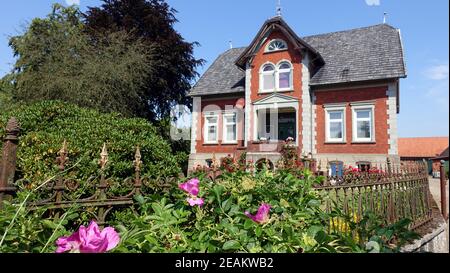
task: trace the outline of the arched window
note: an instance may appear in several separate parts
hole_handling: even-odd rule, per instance
[[[273,91],[275,88],[275,69],[274,65],[270,64],[267,64],[262,67],[261,72],[261,77],[260,82],[261,88],[259,88],[263,91]]]
[[[292,67],[290,63],[288,62],[281,62],[278,66],[277,74],[278,78],[278,89],[281,90],[287,90],[292,88],[291,84],[292,82]]]
[[[268,52],[276,51],[285,50],[288,48],[286,42],[280,39],[275,39],[271,41],[270,41],[267,46],[265,51]]]

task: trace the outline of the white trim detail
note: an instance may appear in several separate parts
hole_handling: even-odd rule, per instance
[[[245,89],[245,107],[244,128],[245,126],[244,133],[244,147],[247,147],[250,140],[251,132],[250,125],[251,107],[252,109],[251,100],[251,74],[252,70],[250,65],[248,63],[247,66],[246,70]]]
[[[201,97],[193,97],[193,109],[191,117],[192,118],[191,125],[191,144],[190,142],[191,148],[191,154],[192,154],[196,153],[197,135],[198,125],[199,127],[198,120],[198,116],[201,110]]]
[[[311,98],[311,90],[309,85],[310,75],[308,66],[309,64],[309,59],[306,53],[302,62],[302,79],[301,77],[302,83],[302,153],[306,154],[313,153],[314,148],[312,136],[314,131],[313,130],[313,112]]]
[[[277,103],[278,104],[293,103],[298,105],[298,99],[297,99],[293,97],[281,94],[275,93],[273,94],[268,96],[254,102],[253,101],[253,105],[257,106],[262,105],[273,104]]]
[[[329,107],[325,107],[325,139],[326,143],[345,143],[346,141],[346,107],[339,106],[327,106]],[[335,138],[331,139],[330,136],[330,127],[329,129],[330,117],[329,119],[330,112],[341,112],[341,123],[342,137],[338,139],[339,138]]]
[[[363,103],[356,106],[354,104],[352,107],[352,142],[374,142],[376,141],[375,136],[375,113],[374,109],[375,107],[373,103]],[[370,123],[370,138],[359,138],[357,135],[357,121],[358,123],[357,112],[359,110],[368,110],[370,114],[369,113],[369,118],[361,118],[358,120],[369,121]]]
[[[286,42],[284,40],[280,39],[271,39],[267,44],[264,50],[265,53],[281,51],[288,50],[288,46]],[[283,44],[284,48],[279,49],[275,49],[271,50],[269,48],[272,43],[274,43],[275,42],[281,42]]]
[[[277,70],[276,66],[272,63],[271,62],[267,62],[263,64],[262,64],[259,71],[259,93],[267,93],[274,92],[277,88],[277,79],[276,81]],[[265,76],[273,76],[273,88],[269,89],[264,89],[265,83],[264,75]],[[268,66],[272,66],[273,70],[268,72],[266,72],[265,73],[264,68]]]
[[[204,127],[203,125],[204,143],[207,144],[218,144],[219,138],[219,126],[220,112],[218,111],[208,111],[208,112],[204,114]],[[214,140],[209,140],[209,134],[208,128],[210,126],[214,126],[216,129],[216,139]],[[209,123],[208,118],[210,117],[214,117],[216,118],[216,122],[211,124]]]
[[[222,127],[223,125],[222,132],[223,136],[222,137],[222,143],[225,144],[237,144],[238,130],[238,118],[237,111],[233,110],[234,111],[227,111],[223,112],[222,117]],[[234,133],[235,138],[232,140],[227,140],[227,136],[228,132],[227,125],[233,125],[235,126]],[[234,116],[234,122],[227,122],[226,116]]]
[[[271,124],[274,124],[274,132],[273,139],[278,140],[278,122],[276,122],[278,115],[278,109],[283,108],[294,108],[296,113],[296,144],[298,147],[299,141],[299,128],[298,123],[299,105],[299,101],[292,97],[280,94],[275,93],[253,103],[252,111],[253,115],[253,141],[258,141],[258,124],[259,120],[258,115],[258,110],[265,110],[269,110],[271,114]]]
[[[280,92],[293,90],[293,81],[294,75],[293,77],[294,72],[294,68],[292,64],[289,60],[284,59],[280,61],[279,61],[276,66],[275,77],[275,91]],[[285,88],[280,88],[280,73],[287,73],[285,72],[289,72],[289,87]],[[284,64],[282,63],[286,63],[290,66],[289,69],[280,69],[281,64]]]
[[[294,74],[294,67],[290,61],[286,59],[281,59],[276,65],[270,62],[266,62],[262,64],[259,70],[259,88],[258,93],[261,94],[269,93],[282,92],[293,91],[294,87],[294,80],[293,82]],[[289,87],[285,88],[279,88],[280,78],[280,72],[283,73],[290,71],[289,80]],[[273,74],[274,80],[274,89],[264,89],[264,76],[271,75]],[[263,72],[264,67],[268,66],[268,65],[272,66],[274,69],[273,73],[271,72]],[[290,68],[288,69],[282,69],[278,68],[284,63],[289,64]]]
[[[387,109],[388,121],[387,119],[388,127],[388,142],[389,146],[388,155],[398,155],[398,138],[397,115],[397,101],[396,103],[397,97],[397,87],[396,83],[391,83],[388,85],[388,89],[386,93],[387,97]]]
[[[313,92],[312,97],[312,154],[315,155],[317,154],[317,131],[317,119],[316,114],[317,112],[316,97]]]

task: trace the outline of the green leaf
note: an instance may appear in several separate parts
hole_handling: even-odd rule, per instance
[[[262,233],[262,229],[261,226],[257,226],[257,228],[255,230],[255,235],[259,237],[259,235],[260,237]]]
[[[225,212],[227,212],[231,207],[232,203],[232,199],[231,197],[226,200],[222,202],[222,207]]]
[[[248,229],[253,226],[253,221],[249,219],[247,219],[244,223],[244,229]]]
[[[142,195],[138,195],[134,197],[136,201],[140,204],[144,204],[145,202],[145,200],[143,196]]]
[[[224,249],[222,250],[236,250],[241,248],[241,246],[239,242],[235,240],[230,240],[224,243],[222,248]]]
[[[314,238],[319,244],[324,243],[327,241],[328,236],[322,229],[320,232],[319,230]]]
[[[392,237],[394,233],[394,231],[393,230],[390,230],[386,231],[385,235],[388,241],[389,240],[392,238]]]
[[[314,207],[319,207],[321,203],[320,202],[319,200],[313,199],[311,200],[307,203],[309,205],[307,206]]]
[[[311,226],[308,230],[307,232],[309,236],[314,237],[315,237],[318,232],[323,230],[323,228],[324,227],[320,226],[314,225],[316,226]]]
[[[52,229],[56,229],[57,225],[57,224],[52,221],[48,220],[49,219],[45,219],[41,221],[43,222],[41,223],[43,223],[45,227]]]

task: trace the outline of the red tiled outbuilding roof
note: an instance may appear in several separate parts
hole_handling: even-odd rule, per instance
[[[438,156],[442,154],[449,146],[449,137],[416,137],[412,138],[398,138],[398,149],[400,157],[426,157],[433,158]]]

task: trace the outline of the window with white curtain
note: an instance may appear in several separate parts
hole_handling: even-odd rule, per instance
[[[292,79],[292,73],[291,64],[288,62],[283,62],[279,64],[277,72],[278,80],[278,90],[289,90],[293,87],[291,87]]]
[[[205,122],[204,129],[205,143],[217,143],[218,141],[218,121],[219,117],[218,113],[207,113],[209,114],[205,114]]]
[[[237,141],[237,116],[236,112],[225,112],[223,116],[223,143],[236,143]]]
[[[326,135],[326,142],[345,142],[345,110],[344,106],[339,108],[331,108],[325,109],[326,115],[325,127]]]
[[[261,91],[273,91],[275,88],[275,66],[271,64],[267,64],[262,67],[260,83],[261,85]]]
[[[352,108],[353,112],[353,142],[374,142],[374,131],[373,110],[373,106],[360,106]]]

